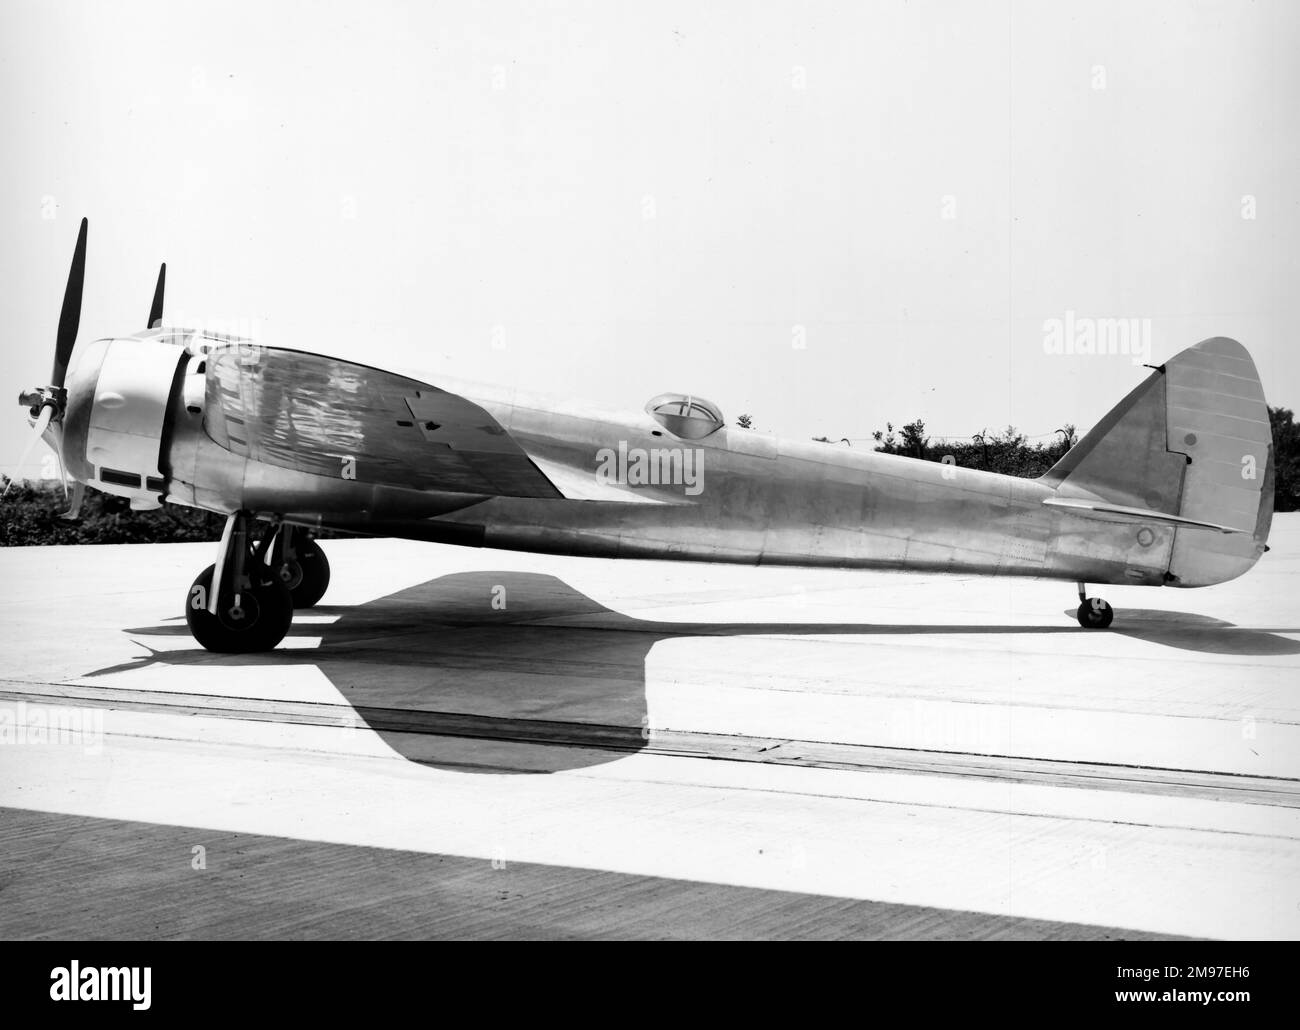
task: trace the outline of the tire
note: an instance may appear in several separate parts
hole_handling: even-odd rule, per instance
[[[331,575],[328,559],[316,540],[304,534],[295,541],[296,561],[282,563],[276,571],[278,577],[290,590],[295,611],[310,608],[319,602],[328,588]]]
[[[210,565],[195,579],[187,595],[185,611],[186,621],[196,641],[207,650],[218,653],[254,653],[272,650],[282,641],[292,623],[293,611],[292,595],[284,584],[272,577],[254,585],[241,596],[242,619],[231,618],[228,604],[219,605],[215,615],[207,610],[215,566]]]
[[[1077,611],[1077,619],[1081,627],[1088,629],[1105,629],[1111,625],[1114,615],[1114,609],[1106,602],[1098,598],[1089,598],[1080,604]]]

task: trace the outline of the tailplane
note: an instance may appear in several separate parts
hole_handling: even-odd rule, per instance
[[[1056,488],[1056,496],[1046,503],[1111,521],[1144,521],[1176,527],[1166,582],[1180,586],[1208,585],[1234,578],[1250,568],[1266,548],[1273,507],[1273,447],[1267,406],[1254,362],[1241,344],[1223,337],[1206,340],[1179,353],[1140,384],[1054,466],[1040,481]]]

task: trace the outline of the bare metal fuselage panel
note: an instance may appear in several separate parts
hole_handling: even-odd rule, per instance
[[[1240,512],[1259,503],[1260,483],[1233,496],[1233,512],[1198,499],[1200,508],[1222,518],[1197,520],[1218,530],[1180,521],[1188,454],[1166,446],[1166,373],[1158,370],[1115,411],[1098,440],[1085,439],[1072,453],[1073,465],[1035,481],[822,443],[781,440],[751,430],[722,426],[701,439],[679,439],[648,413],[629,415],[561,404],[513,393],[449,386],[304,352],[230,344],[180,359],[171,415],[160,457],[167,499],[224,512],[247,510],[341,530],[566,554],[848,568],[883,568],[1049,577],[1107,583],[1196,585],[1244,572],[1262,551],[1268,528]],[[1181,537],[1186,553],[1213,552],[1215,568],[1171,567]],[[1264,474],[1272,469],[1269,438],[1257,431],[1245,443]],[[638,480],[629,455],[652,468]],[[73,473],[92,480],[97,470],[86,465]]]

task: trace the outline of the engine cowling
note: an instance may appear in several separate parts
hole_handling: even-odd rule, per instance
[[[69,471],[78,479],[99,490],[129,499],[133,509],[158,508],[167,490],[162,449],[169,415],[169,401],[186,351],[169,341],[136,338],[97,340],[85,347],[68,378],[63,451]]]

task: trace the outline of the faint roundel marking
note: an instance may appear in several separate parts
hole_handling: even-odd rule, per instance
[[[1184,438],[1187,445],[1195,445],[1197,442],[1197,437],[1195,433],[1187,433]]]
[[[1155,536],[1153,532],[1150,528],[1142,527],[1137,534],[1137,539],[1140,545],[1144,547],[1150,546],[1154,541]]]
[[[1162,499],[1160,495],[1155,493],[1147,494],[1145,498],[1148,507],[1152,509],[1158,509],[1162,503]]]

